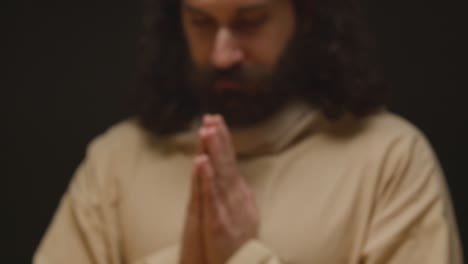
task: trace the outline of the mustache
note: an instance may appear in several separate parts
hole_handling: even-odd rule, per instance
[[[238,64],[225,69],[221,69],[213,66],[196,66],[192,67],[193,73],[200,75],[205,79],[216,80],[225,80],[225,79],[244,82],[249,82],[261,80],[266,78],[270,78],[272,74],[267,66],[260,65],[258,66]]]
[[[242,66],[243,65],[236,65],[226,69],[219,69],[212,67],[206,69],[206,73],[209,78],[210,79],[214,81],[221,80],[227,80],[239,82],[244,82],[249,78],[248,75]]]
[[[189,79],[192,83],[194,89],[199,91],[210,90],[217,81],[229,81],[237,83],[244,87],[257,87],[257,92],[267,89],[272,83],[274,75],[267,66],[256,65],[258,66],[240,64],[234,65],[228,68],[222,69],[210,65],[198,66],[192,64],[189,70]]]

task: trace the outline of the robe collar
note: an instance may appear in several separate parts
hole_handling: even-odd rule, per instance
[[[265,120],[253,126],[242,128],[230,129],[235,150],[238,157],[272,154],[281,151],[290,146],[304,135],[312,133],[318,129],[324,119],[320,111],[314,109],[307,104],[302,102],[294,101],[285,106],[284,108]],[[169,137],[169,142],[172,147],[176,146],[181,147],[192,152],[195,151],[197,142],[197,132],[200,126],[201,122],[200,118],[196,118],[192,123],[190,130],[173,135]]]

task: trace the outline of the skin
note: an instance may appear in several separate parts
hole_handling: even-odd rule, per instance
[[[182,25],[189,47],[191,56],[194,63],[199,66],[212,65],[219,69],[228,69],[237,64],[270,66],[271,70],[276,65],[278,58],[293,35],[295,27],[295,15],[291,0],[182,0]]]
[[[256,237],[259,223],[257,207],[254,194],[245,181],[243,176],[238,167],[231,141],[231,137],[223,119],[220,115],[205,115],[203,124],[199,131],[199,150],[194,160],[194,166],[192,178],[192,186],[184,235],[181,263],[201,263],[206,264],[225,263],[245,242]]]
[[[198,134],[199,149],[194,159],[191,190],[187,211],[182,246],[181,263],[202,264],[224,264],[244,244],[257,236],[259,223],[258,212],[254,193],[247,184],[243,175],[239,168],[229,129],[221,115],[205,115]],[[181,10],[183,27],[190,50],[192,60],[196,65],[203,66],[209,65],[222,70],[238,65],[259,65],[273,69],[286,46],[294,34],[295,24],[295,17],[292,2],[288,0],[183,0]]]

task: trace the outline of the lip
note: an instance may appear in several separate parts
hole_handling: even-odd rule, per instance
[[[225,80],[219,80],[215,82],[215,89],[219,91],[228,90],[239,90],[240,88],[240,83],[235,81],[229,80],[223,79]]]

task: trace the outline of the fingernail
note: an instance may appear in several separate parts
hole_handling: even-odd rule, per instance
[[[222,120],[222,116],[219,114],[206,114],[204,117],[204,123],[208,125],[212,125],[214,121],[215,122],[220,122],[218,121]]]
[[[201,164],[205,163],[208,159],[207,155],[205,154],[199,154],[201,155],[197,155],[194,160],[195,163],[197,164]]]
[[[202,133],[205,135],[207,135],[211,134],[213,129],[212,129],[211,125],[210,127],[205,127],[202,129]]]
[[[211,135],[213,135],[217,133],[217,128],[215,127],[209,127],[208,129],[208,133]]]
[[[201,156],[200,154],[200,163],[204,164],[205,163],[208,161],[208,156],[206,154],[202,154]]]

